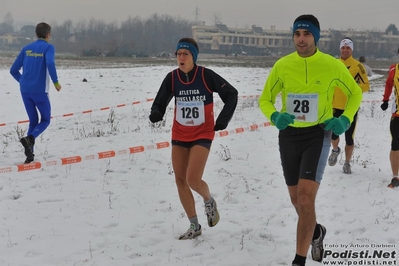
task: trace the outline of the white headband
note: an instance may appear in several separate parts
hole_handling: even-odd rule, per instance
[[[346,38],[342,40],[341,39],[340,45],[340,49],[344,46],[349,46],[352,50],[352,52],[354,48],[353,45],[353,41],[349,40],[351,39],[346,39]]]

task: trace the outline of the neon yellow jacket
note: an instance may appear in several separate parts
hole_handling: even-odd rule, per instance
[[[345,60],[344,61],[341,57],[339,60],[345,65],[356,82],[361,88],[363,93],[369,91],[370,87],[366,69],[365,69],[364,65],[357,60],[351,56]],[[339,87],[337,87],[333,98],[333,108],[344,110],[346,106],[347,98],[346,96]]]
[[[305,58],[301,57],[295,52],[283,57],[276,62],[271,71],[268,77],[262,93],[259,99],[260,108],[263,114],[271,121],[271,115],[277,110],[275,106],[277,94],[281,93],[281,112],[286,112],[295,115],[294,123],[289,125],[293,127],[307,127],[323,123],[326,120],[333,117],[333,112],[332,103],[335,87],[340,87],[348,99],[347,107],[343,113],[352,123],[353,117],[359,108],[362,98],[362,91],[344,65],[338,60],[331,56],[321,52],[318,49],[314,55]]]

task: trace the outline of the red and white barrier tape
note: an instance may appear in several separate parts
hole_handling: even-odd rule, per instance
[[[90,109],[79,112],[72,113],[68,113],[60,115],[52,116],[51,119],[58,118],[69,117],[84,114],[88,114],[92,113],[96,111],[102,111],[109,110],[113,108],[119,108],[132,105],[139,104],[146,102],[150,102],[154,100],[154,98],[150,98],[140,101],[135,101],[130,103],[120,104],[113,106],[108,106],[100,108],[94,109]],[[29,123],[29,120],[22,120],[14,122],[0,123],[0,127],[5,126],[17,124],[22,124]]]
[[[63,118],[68,117],[85,114],[89,114],[98,111],[102,111],[109,110],[113,108],[118,108],[139,104],[146,102],[150,102],[154,100],[154,98],[151,98],[139,101],[134,101],[129,103],[114,105],[116,106],[108,106],[100,108],[92,109],[85,110],[80,112],[67,113],[65,114],[52,116],[51,119],[58,118]],[[25,124],[29,123],[29,120],[21,120],[17,121],[1,123],[0,122],[0,127],[1,127],[18,124]],[[260,97],[260,95],[242,95],[244,96],[239,96],[239,98],[246,99],[256,99]],[[381,101],[373,100],[371,101],[362,101],[365,102],[370,102],[374,104],[375,104]]]
[[[169,142],[165,141],[149,145],[143,146],[145,145],[139,146],[129,147],[128,149],[118,150],[117,151],[113,150],[98,152],[95,154],[91,154],[82,156],[78,155],[75,156],[65,157],[59,159],[42,162],[35,162],[27,164],[20,164],[13,166],[4,167],[0,167],[0,174],[15,172],[20,172],[32,170],[36,170],[51,166],[57,166],[73,164],[80,163],[85,161],[105,159],[123,155],[138,153],[144,152],[148,150],[154,150],[159,149],[166,148],[170,146]]]
[[[4,174],[16,172],[23,172],[33,170],[38,170],[46,167],[53,166],[60,166],[80,163],[86,161],[97,160],[111,158],[119,156],[144,152],[150,150],[154,150],[166,148],[170,147],[170,141],[162,141],[154,144],[130,147],[128,149],[103,151],[95,154],[91,154],[82,156],[80,155],[65,157],[59,159],[42,162],[38,161],[27,164],[19,164],[14,166],[10,166],[0,167],[0,174]],[[215,137],[225,137],[234,134],[238,134],[250,131],[254,131],[262,127],[270,126],[270,122],[263,122],[265,123],[251,125],[247,127],[242,127],[230,130],[226,130],[215,132]]]

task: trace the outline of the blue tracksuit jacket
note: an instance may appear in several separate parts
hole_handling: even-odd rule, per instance
[[[50,76],[53,83],[58,83],[58,78],[54,60],[55,54],[55,50],[54,46],[43,39],[38,39],[38,40],[29,44],[23,48],[11,67],[10,69],[10,73],[19,83],[21,92],[36,93],[41,93],[46,92],[47,94],[49,90]],[[20,71],[21,67],[23,70],[21,75]]]

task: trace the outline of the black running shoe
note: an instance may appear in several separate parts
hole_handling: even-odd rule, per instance
[[[27,158],[25,161],[25,163],[29,163],[33,161],[34,159],[34,155],[32,151],[32,143],[29,137],[24,137],[20,139],[20,141],[23,146],[25,150],[25,154]]]
[[[399,187],[399,178],[397,177],[393,177],[395,178],[392,178],[391,183],[387,186],[391,188],[398,187]]]
[[[25,161],[23,162],[26,164],[30,163],[34,161],[34,153],[33,156],[29,158],[27,157]]]

